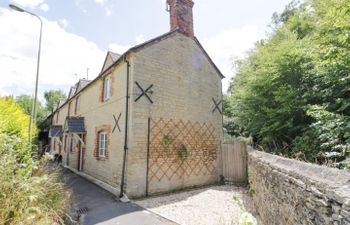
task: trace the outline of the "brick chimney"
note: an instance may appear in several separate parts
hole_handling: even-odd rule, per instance
[[[194,36],[193,25],[193,16],[192,9],[194,4],[192,0],[167,0],[167,4],[169,5],[170,17],[171,30],[179,29],[187,36],[191,38],[195,37]]]

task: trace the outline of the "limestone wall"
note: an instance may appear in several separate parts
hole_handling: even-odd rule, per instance
[[[221,173],[221,150],[220,145],[222,138],[222,115],[217,111],[212,112],[214,108],[213,97],[218,103],[222,97],[221,78],[205,56],[194,40],[178,33],[166,39],[155,43],[151,46],[137,52],[131,61],[132,69],[131,90],[133,94],[131,107],[130,124],[130,142],[127,166],[127,193],[131,196],[140,196],[145,195],[146,187],[147,159],[147,121],[149,116],[151,120],[151,155],[149,175],[149,193],[162,192],[197,185],[202,185],[218,181]],[[135,81],[145,90],[152,84],[152,93],[148,93],[153,104],[144,96],[135,102],[136,98],[142,93]],[[187,149],[188,157],[185,161],[178,158],[176,151],[182,147]],[[167,139],[167,143],[163,143],[163,139]]]
[[[217,103],[222,100],[221,78],[202,50],[194,40],[176,32],[172,36],[162,39],[143,49],[132,51],[126,56],[130,64],[130,81],[129,86],[130,102],[129,109],[128,152],[126,160],[125,189],[129,197],[146,195],[148,118],[152,118],[151,129],[151,158],[149,168],[149,193],[166,192],[180,188],[203,185],[218,181],[222,171],[221,149],[222,131],[222,116],[219,111],[223,105],[218,103],[219,110],[215,109],[214,99]],[[85,133],[86,147],[83,158],[83,173],[107,184],[118,190],[120,186],[122,168],[125,128],[126,62],[120,62],[104,75],[112,78],[111,98],[106,101],[102,99],[104,77],[99,78],[82,91],[79,95],[80,108],[75,110],[77,96],[71,99],[70,116],[85,117],[86,135]],[[105,158],[99,159],[97,149],[97,138],[100,130],[107,132],[107,152]],[[63,163],[76,170],[78,166],[78,152],[71,152],[67,161],[68,155],[66,151],[62,151]],[[53,115],[54,124],[63,125],[68,114],[68,103]],[[145,91],[152,85],[147,94],[152,100],[153,104],[144,95],[136,101],[142,92],[138,85]],[[163,142],[166,137],[173,152],[166,152]],[[114,131],[115,122],[113,115],[118,118],[120,114],[119,124],[120,130],[115,127]],[[163,154],[160,158],[157,153]],[[159,133],[159,128],[164,133]],[[180,153],[185,155],[179,157]]]
[[[262,224],[268,225],[279,224],[318,224],[320,225],[337,224],[341,225],[350,224],[350,172],[302,162],[248,149],[249,160],[248,165],[248,170],[250,185],[249,192],[252,194],[255,208],[260,217]]]

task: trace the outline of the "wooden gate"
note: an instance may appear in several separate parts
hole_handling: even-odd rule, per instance
[[[224,176],[226,182],[234,183],[237,184],[246,184],[247,182],[247,147],[245,143],[238,142],[234,141],[229,141],[231,142],[224,142],[222,145],[223,172],[223,176]]]

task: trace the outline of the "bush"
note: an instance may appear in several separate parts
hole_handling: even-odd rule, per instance
[[[0,220],[5,224],[53,224],[53,222],[63,223],[62,217],[68,205],[68,200],[65,193],[63,184],[58,181],[58,173],[54,171],[48,174],[45,165],[48,159],[43,159],[39,161],[35,161],[29,157],[22,153],[30,150],[19,149],[15,146],[21,146],[21,139],[12,136],[12,137],[2,134],[0,137],[0,197]]]
[[[341,168],[346,168],[350,169],[349,158],[350,160],[350,121],[349,117],[339,114],[327,111],[326,107],[318,106],[309,106],[307,114],[316,120],[311,124],[301,137],[296,138],[294,141],[294,146],[293,150],[295,155],[302,155],[305,160],[325,163],[329,165]]]
[[[21,144],[26,142],[28,140],[29,118],[31,118],[27,115],[25,115],[24,110],[18,105],[16,105],[14,99],[10,97],[11,98],[4,97],[0,97],[0,134],[6,134],[11,136],[13,135],[17,137],[22,139]],[[35,127],[34,129],[34,134],[37,132]]]
[[[54,170],[50,172],[46,166],[47,162],[47,158],[37,159],[31,150],[32,147],[28,144],[28,138],[29,116],[25,115],[23,109],[19,106],[15,104],[13,98],[8,98],[0,97],[0,191],[0,218],[1,224],[9,225],[16,224],[45,224],[64,223],[62,218],[68,205],[68,196],[65,192],[63,184],[58,179],[58,171]],[[36,132],[36,127],[33,131]]]

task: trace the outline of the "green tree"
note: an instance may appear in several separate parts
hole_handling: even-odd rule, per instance
[[[305,86],[307,86],[302,79],[304,73],[313,69],[312,61],[305,49],[308,43],[299,41],[296,34],[286,29],[281,29],[276,32],[275,36],[263,44],[259,44],[254,51],[251,52],[249,58],[237,63],[238,74],[232,85],[233,90],[231,97],[231,102],[233,110],[233,121],[240,127],[244,128],[247,134],[256,138],[260,144],[272,151],[280,150],[289,145],[291,141],[300,133],[303,127],[308,122],[308,118],[305,114],[303,92]]]
[[[67,96],[60,90],[51,90],[46,92],[45,91],[44,95],[46,102],[46,110],[49,112],[53,112],[53,111],[57,105],[59,101],[67,98]]]
[[[17,104],[15,104],[15,102],[13,98],[0,97],[0,134],[5,134],[9,136],[15,136],[22,139],[23,141],[27,141],[28,139],[29,120],[29,116],[25,114],[23,108]]]
[[[23,94],[24,95],[17,96],[15,100],[16,104],[17,104],[23,109],[26,114],[30,116],[31,114],[32,109],[33,99],[31,96]],[[44,122],[48,114],[48,112],[46,108],[42,106],[41,102],[39,101],[37,101],[37,112],[36,125],[38,125],[38,126]]]
[[[22,94],[24,95],[17,96],[15,99],[16,104],[17,104],[24,110],[25,114],[30,115],[32,110],[32,106],[33,98],[29,95]]]
[[[232,93],[225,106],[229,112],[225,114],[234,125],[242,130],[241,135],[254,137],[254,140],[266,150],[277,152],[311,161],[322,162],[332,161],[334,166],[347,167],[346,162],[350,161],[350,139],[348,131],[350,127],[350,32],[350,7],[349,0],[305,0],[305,3],[291,2],[282,14],[273,14],[273,31],[266,40],[259,41],[246,59],[236,61],[237,75],[230,85]]]

